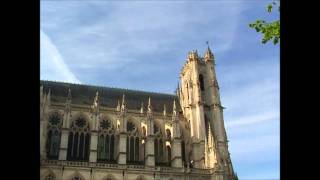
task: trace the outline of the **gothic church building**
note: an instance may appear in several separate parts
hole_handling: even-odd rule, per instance
[[[215,61],[214,56],[209,47],[201,58],[196,51],[190,51],[180,74],[180,82],[175,94],[163,94],[124,89],[83,85],[48,81],[40,81],[40,176],[41,180],[232,180],[236,179],[233,169],[228,148],[228,143],[223,116],[223,108],[220,100],[219,87],[215,71]]]

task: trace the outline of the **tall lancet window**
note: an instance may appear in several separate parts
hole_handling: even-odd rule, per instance
[[[60,143],[61,131],[62,120],[62,116],[57,112],[54,112],[49,116],[48,123],[46,147],[46,150],[48,159],[58,159]]]
[[[100,123],[98,135],[98,162],[104,162],[115,163],[114,150],[115,152],[115,137],[114,132],[115,134],[115,129],[111,121],[106,119],[105,119],[100,122]]]
[[[183,139],[181,142],[181,152],[182,162],[185,168],[187,165],[185,154],[185,143]]]
[[[208,140],[209,130],[209,123],[210,123],[206,115],[204,116],[205,120],[205,131],[206,137]]]
[[[206,90],[205,89],[203,75],[201,74],[199,76],[199,80],[201,92],[202,91]]]
[[[140,149],[142,149],[142,132],[139,132],[138,128],[135,125],[132,121],[128,121],[127,124],[127,135],[128,133],[127,140],[126,148],[127,150],[127,164],[143,164],[143,157],[140,157]]]
[[[168,144],[166,147],[167,153],[167,162],[166,162],[168,166],[171,166],[171,148]]]
[[[72,122],[69,134],[68,145],[67,159],[69,160],[76,161],[87,161],[89,158],[90,137],[90,132],[89,123],[83,117],[79,117],[79,118]]]
[[[155,164],[158,166],[162,166],[167,165],[167,160],[166,158],[167,156],[165,142],[166,144],[166,134],[162,133],[161,129],[158,125],[154,124],[155,137],[154,144],[154,148]]]

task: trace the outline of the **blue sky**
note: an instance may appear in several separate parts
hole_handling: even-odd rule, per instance
[[[208,40],[216,59],[216,69],[221,92],[221,100],[225,107],[224,116],[233,166],[240,179],[279,179],[279,161],[280,157],[279,126],[279,45],[275,46],[270,43],[261,45],[261,36],[247,25],[259,18],[269,20],[279,19],[279,13],[266,13],[266,6],[271,1],[261,0],[241,0],[211,1],[45,1],[41,1],[41,32],[40,36],[41,52],[41,63],[40,75],[41,79],[134,89],[157,92],[173,93],[177,85],[180,70],[186,59],[188,51],[197,49],[200,54],[204,53]]]

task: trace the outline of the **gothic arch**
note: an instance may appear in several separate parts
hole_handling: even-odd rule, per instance
[[[165,127],[163,121],[162,123],[160,119],[155,119],[154,122],[154,134],[157,134],[157,130],[159,130],[160,136],[161,134],[164,138],[165,136],[165,132],[164,134],[165,130]]]
[[[127,119],[127,124],[129,122],[133,123],[136,129],[136,133],[138,133],[140,135],[142,131],[141,126],[141,125],[140,121],[132,116],[128,116]]]

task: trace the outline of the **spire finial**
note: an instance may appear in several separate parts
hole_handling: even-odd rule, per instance
[[[140,113],[143,114],[144,112],[144,105],[142,100],[141,105]]]
[[[148,103],[148,112],[152,112],[151,99],[149,96]]]
[[[94,99],[94,107],[97,107],[98,106],[98,102],[99,96],[98,97],[99,94],[97,90],[96,95]]]
[[[125,94],[123,94],[122,99],[122,106],[125,106]]]
[[[67,99],[70,100],[71,98],[71,89],[69,87],[68,92]]]
[[[118,111],[120,111],[121,107],[120,106],[120,100],[118,98],[118,103],[116,109]]]
[[[173,107],[173,115],[176,116],[177,115],[176,108],[176,103],[174,98]]]
[[[211,60],[213,60],[214,57],[209,45],[209,41],[206,41],[207,46],[208,46],[204,56],[206,61]]]

